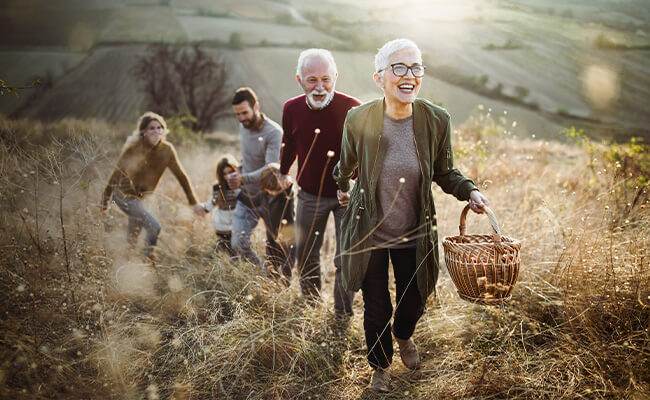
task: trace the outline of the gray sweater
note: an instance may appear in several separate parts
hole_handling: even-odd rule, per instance
[[[244,182],[241,189],[251,194],[257,194],[260,190],[260,180],[262,171],[267,164],[273,162],[279,162],[282,136],[282,129],[280,125],[265,116],[264,125],[260,131],[252,130],[245,128],[240,123],[240,139],[242,155],[242,174]]]
[[[385,155],[376,188],[376,195],[378,202],[378,226],[373,236],[375,246],[387,248],[407,248],[416,246],[415,238],[418,232],[418,216],[420,205],[420,189],[421,173],[414,141],[413,116],[396,121],[385,114],[381,145],[385,147]],[[403,177],[405,182],[400,182]]]

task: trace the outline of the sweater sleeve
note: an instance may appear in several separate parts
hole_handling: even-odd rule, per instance
[[[358,164],[357,151],[354,138],[354,134],[348,121],[350,114],[347,115],[345,122],[342,137],[340,160],[335,166],[332,173],[333,177],[341,191],[345,192],[349,191],[350,186],[349,181],[354,175]]]
[[[295,139],[292,134],[292,128],[291,124],[290,113],[287,109],[287,105],[285,103],[282,116],[282,126],[283,130],[281,154],[280,159],[280,172],[285,175],[289,173],[289,170],[295,159],[297,154],[297,151]]]
[[[447,117],[444,126],[444,130],[440,140],[438,140],[436,144],[437,149],[433,149],[435,155],[433,181],[437,183],[442,189],[446,193],[454,195],[458,200],[465,201],[469,199],[471,190],[477,189],[472,180],[462,175],[460,171],[453,167],[453,152],[451,138],[451,119],[448,114],[444,114]]]
[[[101,202],[102,206],[107,207],[109,200],[113,193],[114,189],[118,182],[122,173],[119,167],[116,167],[113,172],[109,180],[107,185],[104,190]]]
[[[255,170],[242,174],[242,178],[246,184],[259,183],[261,178],[262,172],[266,166],[271,163],[277,163],[280,158],[281,143],[282,137],[282,133],[279,129],[277,130],[273,129],[264,139],[266,140],[265,157],[265,165]]]
[[[116,165],[115,169],[114,169],[104,190],[101,203],[104,206],[106,206],[110,200],[111,197],[122,176],[124,176],[124,161],[128,156],[128,150],[126,150],[121,153]]]
[[[169,148],[171,152],[168,163],[168,167],[176,177],[184,191],[187,197],[189,204],[192,205],[196,204],[198,202],[188,177],[185,171],[178,160],[178,156],[174,148],[171,144]]]

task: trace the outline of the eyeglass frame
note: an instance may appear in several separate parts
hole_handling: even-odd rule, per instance
[[[407,65],[403,63],[393,63],[395,64],[390,64],[389,67],[383,68],[377,71],[377,73],[379,73],[386,70],[390,67],[393,74],[397,77],[402,77],[407,76],[410,70],[414,78],[420,78],[424,77],[425,73],[426,66],[422,64],[417,64],[410,66]],[[395,66],[401,66],[399,65],[406,67],[406,72],[402,75],[400,75],[396,74],[394,70]],[[413,67],[421,67],[422,69],[422,75],[420,76],[416,76],[414,70],[413,72]]]

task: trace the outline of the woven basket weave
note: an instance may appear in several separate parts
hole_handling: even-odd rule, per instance
[[[500,305],[509,301],[518,276],[520,264],[520,251],[521,243],[517,240],[501,235],[496,218],[491,210],[485,206],[485,210],[491,222],[493,232],[492,235],[473,234],[465,235],[466,217],[469,210],[469,205],[462,210],[459,227],[460,235],[443,238],[443,244],[446,266],[460,296],[463,300],[484,305]]]

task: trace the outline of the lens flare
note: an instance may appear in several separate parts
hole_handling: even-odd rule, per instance
[[[609,67],[601,65],[589,65],[583,72],[580,77],[583,95],[590,106],[597,110],[602,110],[607,108],[618,99],[620,92],[620,84],[619,75],[616,71]]]

